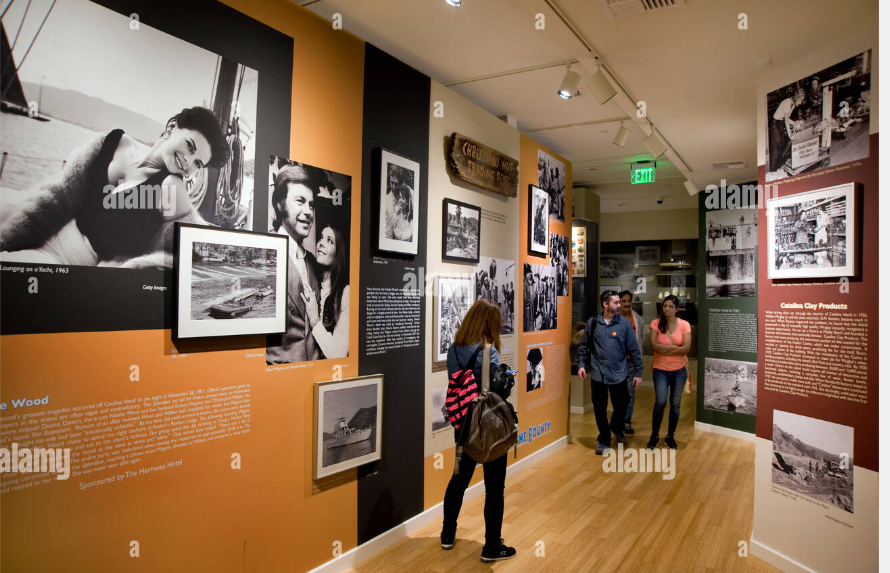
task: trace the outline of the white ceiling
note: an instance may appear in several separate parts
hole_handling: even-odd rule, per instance
[[[442,0],[301,0],[297,2],[329,20],[335,12],[342,15],[344,28],[451,88],[498,116],[515,117],[519,129],[572,161],[574,185],[589,187],[601,196],[602,212],[696,208],[697,197],[689,197],[682,183],[690,175],[700,189],[724,179],[733,184],[756,179],[755,83],[773,70],[755,65],[756,60],[770,58],[774,70],[874,26],[878,18],[878,0],[745,0],[686,0],[686,5],[614,20],[602,8],[602,0],[464,0],[461,8],[450,7]],[[573,69],[584,76],[592,54],[571,30],[571,25],[632,99],[617,96],[601,106],[591,93],[566,102],[555,95],[566,68],[561,63],[582,59]],[[650,133],[646,120],[626,121],[632,133],[623,149],[612,145],[619,119],[633,114],[635,101],[645,101],[648,118],[673,149],[658,161],[654,185],[629,185],[629,163],[653,158],[641,141]],[[711,163],[744,160],[745,169],[715,171]],[[748,30],[739,30],[740,12],[747,14]],[[545,15],[544,31],[535,28],[537,13]],[[504,75],[508,72],[548,65],[552,67]],[[656,205],[655,197],[666,197],[662,206]]]

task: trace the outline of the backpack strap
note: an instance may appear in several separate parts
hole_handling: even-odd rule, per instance
[[[491,374],[490,369],[491,345],[487,343],[484,343],[483,364],[481,369],[482,377],[482,394],[487,394],[490,389],[490,376]]]

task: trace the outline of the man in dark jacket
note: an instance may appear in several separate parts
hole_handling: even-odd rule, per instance
[[[641,384],[643,367],[640,350],[630,322],[620,315],[620,303],[618,292],[606,291],[600,296],[604,314],[592,317],[588,320],[578,352],[578,374],[582,381],[590,374],[595,416],[599,433],[596,454],[601,455],[611,446],[611,433],[615,433],[618,443],[625,443],[624,426],[629,396],[627,380],[629,374],[633,373],[633,385],[635,389]],[[611,424],[606,413],[610,394],[613,410]]]

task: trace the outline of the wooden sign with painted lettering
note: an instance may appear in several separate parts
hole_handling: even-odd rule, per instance
[[[491,148],[454,132],[451,137],[451,147],[449,155],[449,162],[455,174],[462,179],[476,186],[512,197],[516,197],[518,190],[518,161],[500,153]]]

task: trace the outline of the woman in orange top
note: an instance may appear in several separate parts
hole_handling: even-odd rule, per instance
[[[671,403],[668,428],[665,444],[672,449],[677,449],[674,433],[679,420],[681,399],[687,376],[687,355],[691,347],[691,328],[688,322],[677,317],[678,301],[677,296],[667,295],[662,302],[659,319],[653,320],[650,326],[650,344],[653,350],[653,378],[656,395],[652,421],[652,434],[646,448],[653,449],[658,445],[660,428],[669,393]]]

